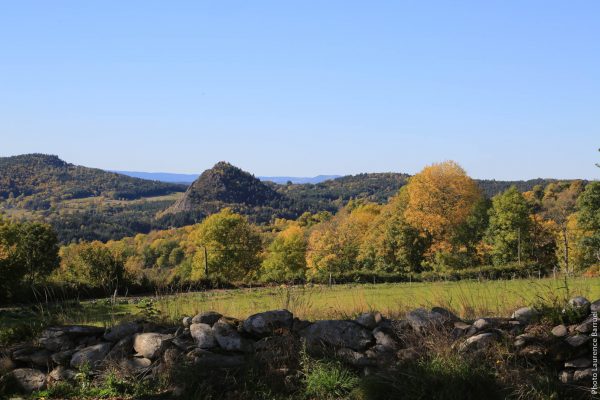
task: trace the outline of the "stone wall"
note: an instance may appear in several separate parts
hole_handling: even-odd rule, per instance
[[[22,343],[2,350],[2,374],[13,377],[24,392],[39,390],[54,382],[74,379],[78,370],[85,368],[96,372],[115,364],[123,370],[152,377],[163,373],[174,365],[193,365],[210,370],[242,368],[253,357],[261,357],[269,362],[276,362],[279,352],[304,346],[310,354],[333,356],[353,367],[368,373],[373,370],[389,368],[418,354],[418,343],[407,343],[401,339],[402,332],[410,332],[412,336],[425,338],[432,333],[447,335],[456,351],[465,353],[482,351],[498,343],[505,343],[516,356],[550,363],[558,371],[556,379],[565,384],[574,384],[590,387],[592,382],[592,346],[595,324],[594,316],[600,310],[600,300],[591,303],[585,298],[577,297],[570,300],[563,313],[568,313],[573,324],[552,327],[536,323],[539,317],[538,311],[529,307],[517,309],[510,318],[482,318],[472,321],[463,321],[448,310],[436,307],[430,310],[421,308],[409,312],[403,320],[389,320],[377,312],[364,313],[353,320],[323,320],[312,322],[300,320],[287,310],[269,311],[253,315],[242,321],[226,317],[216,312],[207,312],[191,317],[185,317],[179,327],[160,326],[140,321],[126,322],[108,329],[89,326],[62,326],[46,328],[34,343]],[[293,368],[284,367],[281,374],[294,374]]]

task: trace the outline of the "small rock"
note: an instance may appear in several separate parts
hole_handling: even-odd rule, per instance
[[[84,348],[78,351],[72,355],[70,363],[71,367],[78,369],[82,367],[87,364],[92,368],[97,368],[102,361],[109,352],[111,348],[111,343],[101,343],[96,345],[95,345]]]
[[[191,321],[193,321],[192,317],[191,317],[187,316],[189,317],[184,317],[182,321],[182,326],[183,324],[184,328],[189,328],[193,322]]]
[[[223,316],[219,313],[214,311],[209,311],[207,312],[203,312],[193,317],[191,323],[203,323],[212,326]]]
[[[565,368],[587,368],[592,366],[592,363],[591,359],[585,357],[581,357],[576,359],[565,362]]]
[[[569,384],[573,382],[573,371],[568,370],[564,370],[559,373],[559,380],[564,384]]]
[[[156,333],[141,333],[134,336],[133,346],[136,352],[146,358],[153,360],[159,357],[166,347],[167,343],[172,339],[171,335]]]
[[[422,333],[429,328],[436,326],[442,325],[446,318],[443,315],[436,312],[431,312],[427,310],[422,308],[418,308],[409,312],[406,316],[406,320],[410,325],[415,332]]]
[[[489,347],[496,339],[496,335],[492,333],[482,333],[477,335],[476,335],[469,338],[461,345],[460,350],[464,352],[466,351],[477,350],[483,349]]]
[[[531,322],[538,317],[538,312],[534,309],[531,307],[523,307],[518,309],[512,314],[511,318],[515,319],[523,323],[527,324]]]
[[[382,317],[381,313],[377,312],[365,312],[367,313],[360,314],[355,320],[358,324],[368,329],[372,330],[376,328],[378,324],[382,321]]]
[[[481,318],[474,321],[475,322],[471,325],[478,331],[481,331],[487,329],[489,329],[491,326],[490,322],[487,320],[483,318]]]
[[[568,331],[566,326],[562,324],[554,327],[551,332],[555,337],[559,337],[560,338],[565,337],[568,335]]]
[[[42,372],[38,370],[34,369],[26,368],[20,368],[12,371],[12,375],[18,385],[21,389],[27,393],[40,390],[44,388],[46,384],[46,375]]]
[[[252,344],[248,341],[242,338],[236,329],[226,322],[219,321],[213,325],[213,333],[220,347],[228,351],[239,351],[248,352],[252,350]]]
[[[398,345],[392,334],[391,330],[379,327],[373,330],[373,335],[375,339],[377,345],[381,346],[388,349],[393,350],[397,349]]]
[[[108,341],[115,342],[139,332],[142,330],[142,325],[138,323],[134,322],[124,322],[113,327],[108,330],[108,332],[104,334],[104,339]]]
[[[67,350],[59,352],[58,352],[51,355],[51,358],[53,362],[59,365],[66,366],[70,365],[70,361],[72,356],[75,352],[75,350]]]
[[[582,296],[577,296],[575,297],[570,299],[568,303],[571,307],[578,309],[583,309],[587,311],[590,308],[591,304],[589,300]]]
[[[71,369],[66,368],[65,366],[59,365],[52,370],[48,375],[48,381],[71,381],[75,379],[77,372]]]
[[[208,349],[213,348],[217,346],[217,342],[214,335],[213,330],[210,325],[202,323],[195,323],[190,326],[190,333],[191,337],[195,340],[196,344],[199,348]]]
[[[361,351],[366,349],[373,342],[374,338],[370,331],[358,324],[352,321],[328,320],[321,320],[312,324],[300,332],[300,336],[306,340],[306,343],[310,350],[317,351],[324,346],[330,346],[338,348],[349,348],[356,351]]]
[[[152,360],[145,358],[133,357],[135,358],[126,359],[122,360],[121,365],[124,368],[135,372],[139,372],[144,370],[148,368],[152,365]]]
[[[534,345],[529,345],[525,347],[519,351],[519,355],[523,357],[532,358],[541,358],[545,356],[547,352],[545,347],[544,347],[540,345],[532,344]]]
[[[282,329],[290,329],[293,321],[293,314],[287,310],[276,310],[274,311],[269,311],[256,314],[249,316],[243,323],[244,332],[245,331],[253,335],[262,337],[273,334],[276,331]]]
[[[571,336],[565,339],[565,343],[566,342],[573,347],[578,347],[586,343],[590,340],[589,336],[580,334],[582,335],[579,335]]]
[[[576,370],[573,374],[573,380],[576,382],[584,382],[589,381],[591,384],[592,374],[592,368],[588,368],[586,369],[580,370]]]
[[[457,321],[455,322],[454,323],[454,327],[451,333],[452,338],[455,340],[466,335],[469,330],[472,326],[462,321]]]

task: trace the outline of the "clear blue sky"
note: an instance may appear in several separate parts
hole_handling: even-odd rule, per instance
[[[455,159],[474,177],[513,179],[542,177],[599,178],[600,169],[593,165],[600,160],[600,4],[596,1],[219,1],[18,1],[4,1],[0,10],[0,155],[39,152],[57,154],[72,163],[109,169],[198,173],[221,159],[229,161],[257,175],[309,175],[388,171],[416,172],[430,162]]]

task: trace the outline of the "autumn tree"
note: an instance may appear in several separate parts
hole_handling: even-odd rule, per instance
[[[309,237],[307,256],[307,263],[310,274],[314,276],[323,274],[345,272],[359,269],[357,260],[364,235],[375,218],[379,213],[381,207],[376,204],[351,201],[330,220],[320,225],[313,230]]]
[[[529,217],[529,207],[523,195],[513,186],[504,192],[495,196],[492,200],[492,207],[489,212],[489,225],[485,239],[492,247],[492,259],[495,264],[500,264],[523,260],[529,252],[531,221]]]
[[[575,181],[568,185],[564,184],[550,184],[546,189],[542,202],[544,216],[549,219],[555,222],[560,233],[560,250],[562,254],[561,261],[563,270],[569,273],[573,272],[569,262],[570,233],[568,230],[569,217],[575,212],[577,199],[583,190],[583,185],[581,181]]]
[[[190,233],[190,239],[194,244],[196,251],[193,261],[192,272],[192,279],[218,278],[229,282],[245,280],[250,278],[257,272],[261,262],[260,255],[262,248],[262,241],[259,233],[255,227],[248,222],[247,218],[235,213],[230,209],[226,208],[219,212],[208,217]]]
[[[596,263],[600,263],[600,182],[591,182],[586,187],[584,191],[579,198],[577,202],[577,227],[580,235],[579,244],[585,252],[591,255],[591,259]]]
[[[278,234],[273,241],[267,248],[261,271],[262,275],[261,278],[266,281],[279,282],[292,281],[305,278],[307,241],[304,230],[296,224],[292,224]]]
[[[423,168],[421,172],[410,178],[407,188],[408,201],[404,214],[407,222],[421,233],[431,238],[432,245],[429,251],[430,256],[438,252],[445,252],[456,250],[456,237],[460,234],[459,230],[473,213],[474,208],[482,196],[476,182],[472,180],[458,164],[452,161],[448,161]]]

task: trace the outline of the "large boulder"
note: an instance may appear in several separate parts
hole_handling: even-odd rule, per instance
[[[366,329],[362,326],[352,321],[328,320],[323,320],[314,323],[301,331],[300,335],[306,342],[309,349],[316,350],[325,346],[330,346],[340,348],[349,348],[356,351],[363,351],[374,342],[374,338],[370,331]]]
[[[417,332],[422,333],[428,329],[436,326],[440,326],[447,321],[447,317],[439,312],[435,312],[427,310],[423,308],[418,308],[411,311],[407,314],[405,319],[414,331]]]
[[[124,322],[113,327],[108,330],[104,335],[104,339],[111,342],[116,342],[128,336],[130,336],[141,331],[142,329],[142,325],[136,322]]]
[[[192,324],[199,323],[203,323],[212,326],[223,316],[219,313],[214,311],[206,311],[208,312],[203,312],[198,314],[192,318],[191,322]]]
[[[242,338],[238,331],[233,326],[226,322],[221,320],[214,324],[213,329],[214,335],[220,347],[228,351],[238,351],[247,352],[252,350],[252,344],[244,338]]]
[[[134,336],[133,346],[135,351],[143,357],[153,360],[159,357],[167,346],[169,342],[173,337],[167,334],[153,333],[141,333]]]
[[[202,323],[195,323],[190,325],[190,334],[199,348],[208,349],[216,347],[217,343],[213,330],[210,325]]]
[[[46,375],[42,372],[36,369],[24,368],[20,368],[12,371],[12,376],[19,387],[24,391],[28,393],[35,391],[40,390],[44,388],[46,384]]]
[[[537,318],[539,314],[536,310],[531,307],[523,307],[514,311],[514,312],[511,317],[512,318],[517,320],[522,323],[527,324],[531,322]]]
[[[82,349],[73,354],[70,361],[70,366],[76,369],[83,367],[84,365],[88,365],[92,368],[98,368],[111,349],[111,343],[100,343]]]
[[[287,310],[276,310],[274,311],[269,311],[256,314],[249,316],[243,323],[243,330],[251,334],[258,336],[265,336],[273,334],[276,330],[285,329],[289,330],[292,326],[293,318],[293,314]]]

